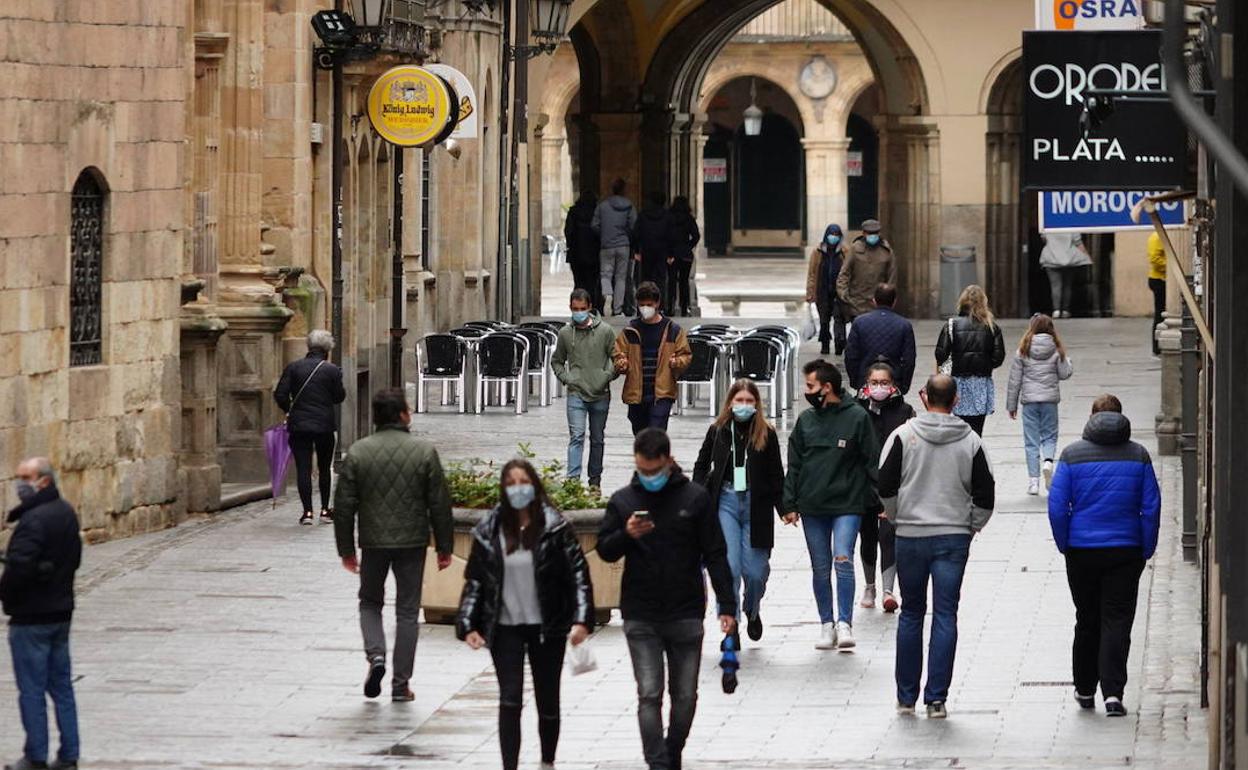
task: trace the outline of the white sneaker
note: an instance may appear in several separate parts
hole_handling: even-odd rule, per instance
[[[836,623],[823,623],[822,626],[819,640],[815,644],[815,649],[826,650],[836,649],[838,643]]]
[[[859,606],[863,608],[874,608],[876,604],[876,598],[877,596],[875,584],[868,584],[865,588]]]
[[[852,627],[847,623],[841,622],[836,625],[837,645],[839,650],[846,653],[856,646],[856,642],[853,636]]]
[[[1039,495],[1039,487],[1040,479],[1034,477],[1029,479],[1028,488],[1028,495],[1033,495],[1031,496]]]
[[[1047,460],[1043,462],[1042,471],[1046,490],[1051,489],[1052,480],[1054,472],[1054,464],[1052,460]]]

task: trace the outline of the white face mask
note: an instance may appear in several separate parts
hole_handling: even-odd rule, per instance
[[[647,321],[653,319],[657,313],[657,308],[650,306],[638,306],[639,314],[642,319]]]

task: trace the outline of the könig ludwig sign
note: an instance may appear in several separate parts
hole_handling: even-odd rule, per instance
[[[447,138],[455,127],[459,114],[458,96],[448,82],[438,75],[418,66],[405,65],[392,68],[379,77],[370,90],[368,101],[368,113],[371,124],[384,140],[401,147],[416,147],[438,143]]]

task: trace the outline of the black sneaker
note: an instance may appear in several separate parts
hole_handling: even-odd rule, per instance
[[[383,658],[377,658],[370,661],[368,674],[363,689],[365,697],[370,698],[375,698],[379,696],[381,691],[381,683],[386,671],[385,662]]]
[[[754,641],[759,641],[763,634],[763,625],[760,614],[757,613],[747,619],[747,634],[750,639]]]
[[[312,525],[314,522],[314,517],[312,511],[305,511],[302,515],[299,521],[300,525]]]
[[[11,764],[4,765],[4,770],[43,770],[48,767],[47,762],[36,762],[24,757]]]
[[[78,762],[76,761],[63,762],[59,760],[55,760],[48,764],[49,770],[77,770],[78,766]]]
[[[411,702],[415,700],[414,692],[409,687],[405,686],[401,689],[392,690],[392,702]]]
[[[590,477],[588,480],[588,484],[589,489],[594,490],[601,491],[601,477]]]
[[[948,715],[944,701],[936,701],[927,704],[926,710],[928,719],[945,719]]]
[[[1105,700],[1105,709],[1107,717],[1125,717],[1128,713],[1126,708],[1119,698],[1111,698]]]
[[[1095,709],[1095,695],[1083,695],[1075,691],[1074,698],[1082,710],[1083,709]]]
[[[821,346],[820,351],[820,355],[830,355],[831,351],[829,346],[825,344]]]
[[[320,513],[320,521],[323,523],[332,523],[333,519],[333,514],[332,509],[322,509]]]

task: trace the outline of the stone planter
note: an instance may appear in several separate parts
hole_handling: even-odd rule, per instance
[[[426,561],[422,594],[422,605],[427,623],[453,624],[464,583],[464,573],[472,545],[472,530],[490,511],[481,509],[458,509],[454,509],[454,534],[452,563],[445,571],[437,571],[435,554],[431,546]],[[592,581],[597,623],[604,624],[610,620],[610,611],[618,607],[623,566],[622,562],[611,564],[604,562],[596,553],[596,539],[603,515],[602,509],[576,511],[564,511],[564,516],[572,523],[588,562]]]

